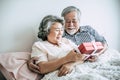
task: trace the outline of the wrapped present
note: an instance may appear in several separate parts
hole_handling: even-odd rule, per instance
[[[100,42],[84,42],[86,43],[82,43],[78,48],[82,54],[92,54],[94,52],[95,53],[99,52],[104,48],[102,43]]]

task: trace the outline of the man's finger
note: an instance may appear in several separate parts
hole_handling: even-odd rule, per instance
[[[39,66],[35,65],[37,64],[30,63],[30,66],[28,67],[33,67],[31,68],[39,70]]]
[[[38,60],[40,58],[38,57],[35,57],[31,58],[31,60]]]
[[[28,60],[27,64],[29,69],[34,72],[40,73],[39,70],[39,66],[36,64],[34,63],[40,58],[36,57],[31,58],[30,60]]]
[[[67,74],[68,72],[69,71],[65,71],[67,70],[62,67],[59,72],[58,75],[59,77]]]

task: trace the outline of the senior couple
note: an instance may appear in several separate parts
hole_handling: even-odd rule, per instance
[[[28,66],[31,71],[38,73],[46,75],[41,79],[44,80],[53,80],[53,76],[54,78],[56,76],[55,80],[70,80],[74,79],[74,80],[78,77],[76,76],[69,76],[75,74],[76,72],[74,69],[76,65],[84,64],[84,61],[85,55],[77,52],[75,51],[80,44],[84,42],[98,41],[103,43],[102,44],[104,45],[104,49],[98,53],[95,53],[99,55],[103,53],[107,48],[107,43],[104,37],[100,35],[99,35],[97,31],[91,27],[87,25],[88,26],[80,26],[80,20],[81,14],[80,10],[76,7],[72,6],[67,6],[62,12],[61,16],[64,17],[64,21],[60,18],[56,16],[52,15],[48,15],[43,18],[41,22],[39,27],[38,38],[40,38],[40,41],[35,42],[32,47],[31,59],[28,62]],[[92,56],[92,57],[87,60],[92,62],[97,60],[97,58],[96,56]]]

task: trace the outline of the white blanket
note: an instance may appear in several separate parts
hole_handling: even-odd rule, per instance
[[[86,62],[82,64],[76,66],[72,72],[72,73],[66,75],[66,76],[59,77],[57,76],[58,72],[57,74],[58,71],[56,71],[46,74],[44,78],[41,80],[120,80],[120,53],[115,50],[111,49],[108,49],[105,53],[100,56],[99,57],[97,61],[92,63],[90,62]],[[26,63],[27,61],[30,57],[30,53],[26,52],[16,52],[18,53],[12,52],[14,53],[2,54],[0,56],[0,64],[8,71],[12,73],[16,80],[36,80],[38,75],[38,74],[31,72],[28,68]]]
[[[73,73],[68,74],[65,76],[59,77],[57,76],[58,72],[59,71],[56,71],[46,74],[42,80],[120,80],[120,53],[117,51],[112,49],[108,49],[105,53],[100,56],[99,57],[97,61],[95,62],[86,62],[82,64],[76,66],[72,72]]]

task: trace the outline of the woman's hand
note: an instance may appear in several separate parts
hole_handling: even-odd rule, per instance
[[[70,61],[69,62],[73,61],[77,61],[81,60],[82,61],[83,60],[85,56],[83,54],[77,53],[73,50],[72,50],[65,56],[66,60]]]
[[[40,73],[39,70],[38,64],[37,66],[35,63],[38,59],[38,57],[34,57],[32,58],[29,60],[28,60],[27,64],[29,69],[34,72],[39,73]]]
[[[67,63],[63,65],[62,66],[59,71],[58,74],[59,78],[61,76],[63,76],[67,74],[72,72],[74,65],[74,63]]]

